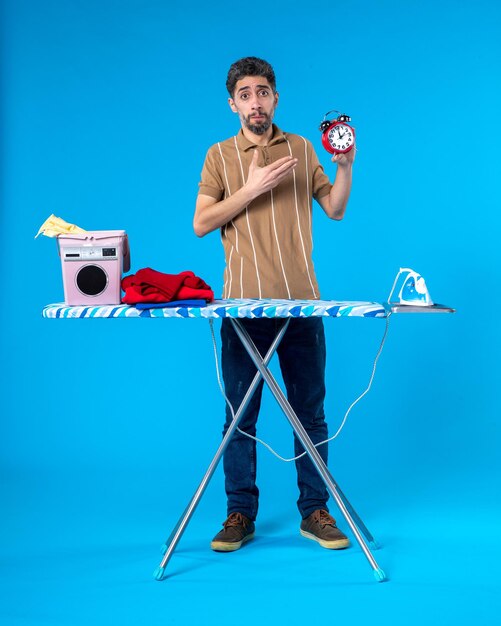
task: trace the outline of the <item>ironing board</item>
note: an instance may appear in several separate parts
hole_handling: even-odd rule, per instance
[[[291,318],[324,317],[354,317],[387,318],[393,313],[434,313],[455,312],[451,308],[441,305],[426,307],[386,304],[374,302],[357,301],[250,299],[232,299],[228,300],[216,300],[204,307],[189,307],[156,308],[141,310],[129,305],[103,306],[67,306],[63,304],[50,304],[43,309],[42,315],[47,318],[135,318],[139,317],[158,318],[229,318],[236,333],[257,369],[255,376],[248,390],[195,493],[162,548],[163,558],[154,573],[155,580],[162,580],[165,576],[165,569],[207,486],[261,379],[267,384],[349,526],[355,538],[372,568],[377,582],[386,581],[386,575],[375,559],[370,549],[378,547],[375,540],[336,482],[269,369],[268,365],[284,335]],[[265,318],[284,318],[284,322],[265,356],[261,355],[241,322],[242,318],[254,319]]]

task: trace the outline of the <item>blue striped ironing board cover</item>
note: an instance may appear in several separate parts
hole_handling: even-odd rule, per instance
[[[226,300],[216,300],[204,307],[188,307],[161,308],[140,310],[130,305],[68,306],[63,303],[50,304],[44,307],[42,315],[47,318],[167,318],[223,318],[227,317],[238,318],[264,318],[339,317],[363,317],[382,318],[387,317],[388,313],[383,304],[375,302],[355,301],[311,300],[253,299],[230,299]]]

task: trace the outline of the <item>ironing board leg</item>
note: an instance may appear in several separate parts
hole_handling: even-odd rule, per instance
[[[236,428],[262,377],[261,373],[257,371],[253,380],[225,435],[200,484],[191,500],[162,548],[164,556],[160,564],[154,572],[154,578],[161,581],[164,577],[165,569],[201,498],[214,473],[221,458]],[[287,319],[274,340],[263,360],[260,354],[260,360],[266,367],[274,354],[288,326],[289,320]]]
[[[370,532],[365,525],[348,500],[345,495],[342,491],[337,482],[334,482],[336,488],[339,495],[356,524],[359,529],[364,535],[369,543],[372,549],[378,549],[378,543]]]
[[[318,451],[315,447],[297,416],[294,412],[276,381],[267,367],[248,333],[238,319],[230,319],[236,332],[249,355],[285,414],[292,427],[331,494],[351,529],[364,554],[372,567],[377,582],[383,582],[387,577],[377,563],[362,536],[343,499],[338,492],[337,486],[333,478]]]

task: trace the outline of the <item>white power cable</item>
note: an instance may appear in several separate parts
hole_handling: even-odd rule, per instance
[[[334,435],[314,445],[318,447],[327,443],[338,437],[344,427],[349,414],[353,408],[369,391],[372,385],[376,370],[378,361],[382,351],[387,335],[389,327],[389,321],[392,313],[389,311],[386,318],[385,328],[382,339],[373,363],[372,371],[367,388],[363,392],[350,406],[346,412],[340,426]],[[220,372],[216,341],[213,326],[213,319],[209,318],[210,328],[213,344],[217,377],[219,388],[231,412],[233,419],[235,419],[235,414],[232,406],[224,391],[220,376]],[[283,457],[279,454],[268,444],[264,441],[244,431],[237,427],[237,430],[243,435],[263,445],[274,455],[279,459],[285,462],[291,462],[297,460],[306,454],[306,451],[296,457],[288,458]]]

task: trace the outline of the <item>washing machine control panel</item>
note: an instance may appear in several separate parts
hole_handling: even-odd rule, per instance
[[[87,261],[92,260],[94,261],[99,260],[103,261],[108,260],[117,260],[117,247],[111,247],[80,246],[82,247],[65,247],[63,250],[63,255],[64,261]]]

